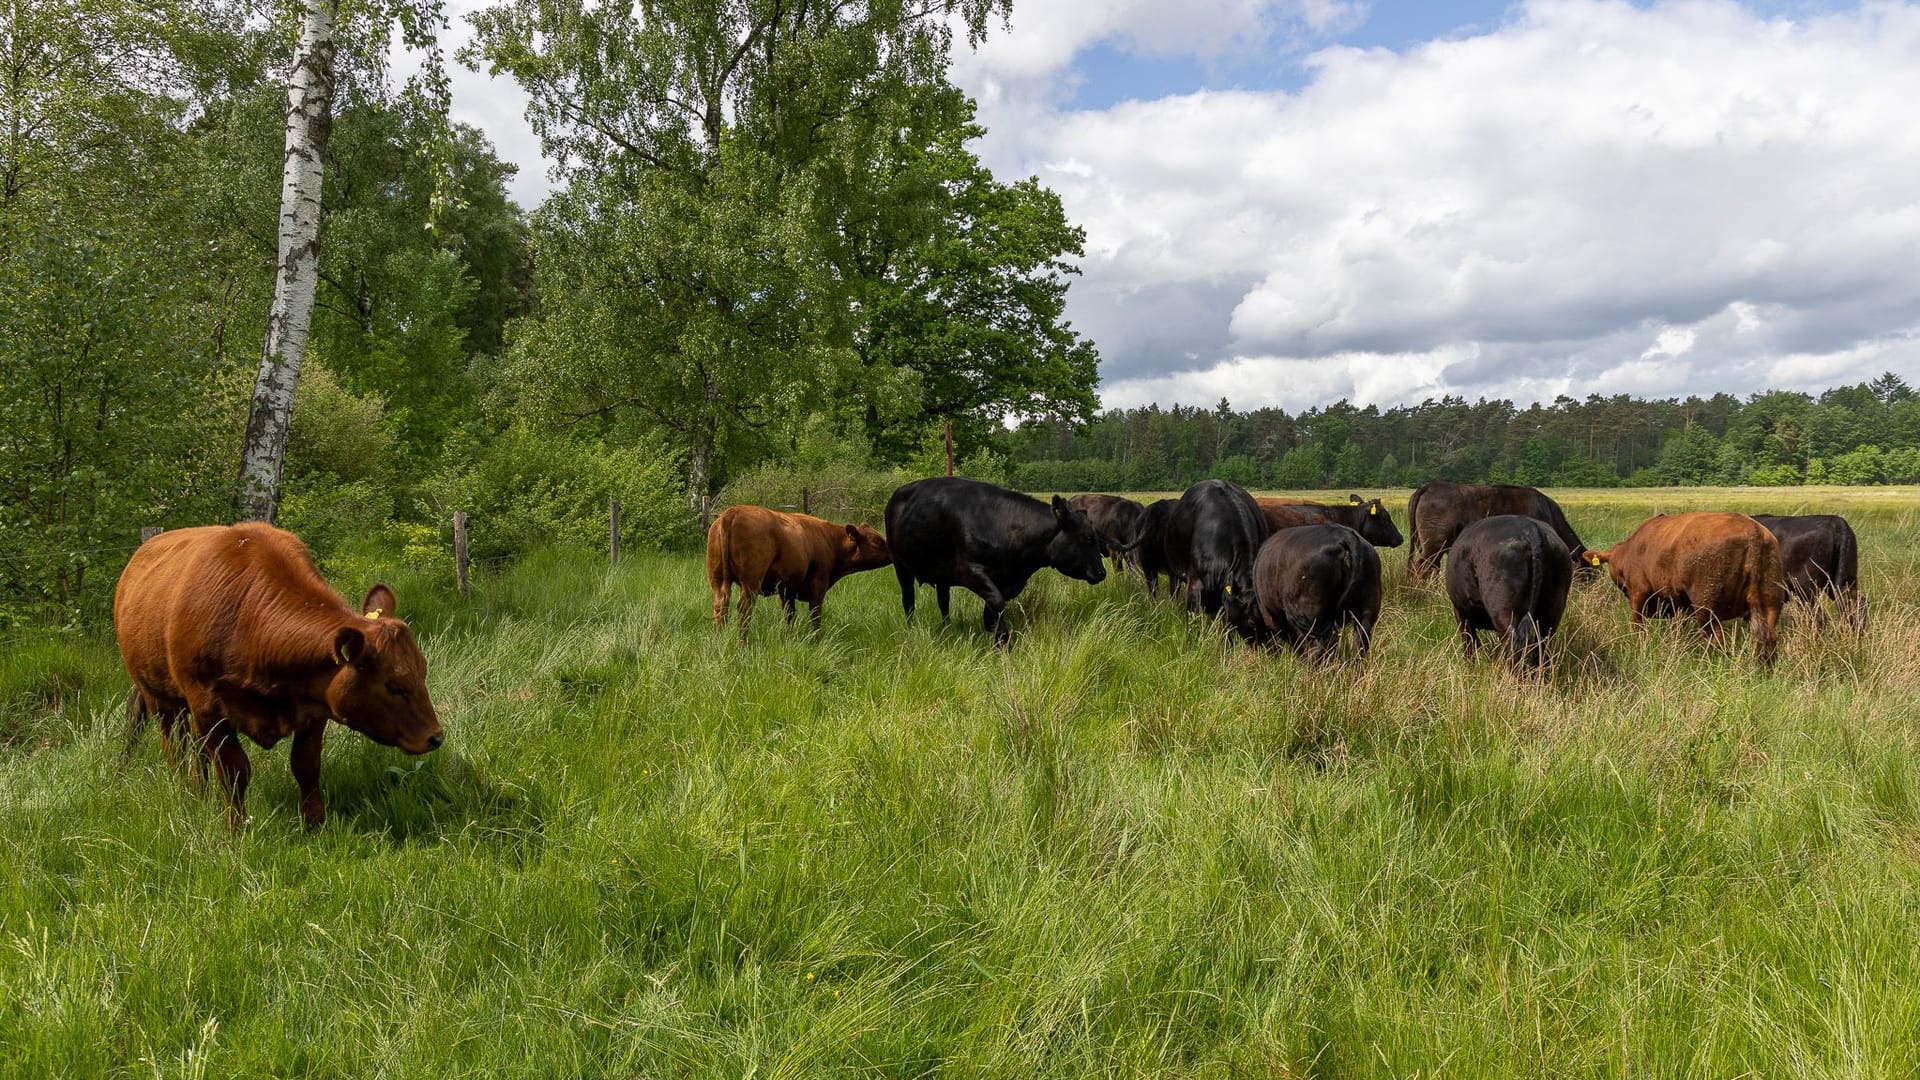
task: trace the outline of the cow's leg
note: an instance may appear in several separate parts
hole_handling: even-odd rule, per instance
[[[727,616],[727,610],[731,596],[731,583],[723,576],[716,576],[710,580],[713,596],[712,613],[712,621],[716,628],[724,626]]]
[[[789,627],[793,625],[796,616],[798,597],[796,590],[783,585],[778,588],[780,602],[783,608],[785,624]]]
[[[901,592],[902,605],[906,622],[911,623],[914,615],[916,586],[912,572],[896,561],[894,567]]]
[[[983,620],[985,628],[991,633],[996,646],[1006,646],[1010,640],[1010,633],[1005,624],[1003,616],[1006,599],[989,571],[985,567],[975,563],[968,563],[962,567],[956,583],[980,595],[985,605]]]
[[[1697,628],[1701,631],[1711,645],[1718,646],[1722,643],[1721,620],[1710,605],[1702,603],[1694,606],[1692,616]]]
[[[1364,661],[1369,655],[1373,630],[1380,612],[1376,609],[1362,611],[1355,616],[1356,648],[1357,658]]]
[[[325,800],[319,784],[323,737],[327,721],[324,717],[309,723],[295,732],[290,755],[291,770],[300,791],[302,816],[308,830],[318,828],[325,820]]]
[[[824,597],[830,586],[830,582],[823,578],[816,578],[809,582],[809,591],[806,598],[810,611],[812,626],[816,632],[822,630]]]
[[[748,639],[750,616],[758,595],[747,581],[743,580],[739,582],[740,592],[737,604],[737,617],[742,642]]]
[[[1469,619],[1465,615],[1456,613],[1456,627],[1460,638],[1465,659],[1471,661],[1476,658],[1478,642],[1478,633]]]
[[[1749,622],[1755,641],[1755,656],[1764,666],[1772,667],[1777,655],[1777,627],[1780,611],[1779,607],[1759,607],[1749,613]]]
[[[234,726],[228,719],[222,717],[210,725],[201,725],[204,731],[204,759],[213,763],[219,780],[230,794],[226,818],[229,831],[238,831],[245,823],[244,799],[251,775],[250,763]],[[201,718],[196,712],[195,721]]]
[[[950,613],[951,586],[944,583],[936,584],[936,592],[937,604],[943,624],[949,621]]]

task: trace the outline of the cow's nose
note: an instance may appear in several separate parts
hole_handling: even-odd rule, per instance
[[[429,751],[436,750],[443,744],[444,740],[443,734],[436,733],[428,738],[427,743],[427,747]]]

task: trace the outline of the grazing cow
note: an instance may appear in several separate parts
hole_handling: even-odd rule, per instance
[[[1164,573],[1168,579],[1169,596],[1173,596],[1182,584],[1182,579],[1172,571],[1167,558],[1165,545],[1166,527],[1172,513],[1179,504],[1179,499],[1162,499],[1146,506],[1135,522],[1134,532],[1122,545],[1122,550],[1132,558],[1146,580],[1149,597],[1157,596],[1158,578]]]
[[[1455,540],[1446,566],[1445,581],[1466,656],[1470,659],[1476,654],[1480,630],[1492,630],[1506,645],[1510,660],[1518,667],[1541,667],[1546,661],[1545,641],[1556,631],[1565,611],[1574,568],[1566,546],[1546,523],[1520,515],[1495,515],[1468,525]]]
[[[1613,582],[1628,597],[1633,624],[1639,626],[1647,616],[1689,613],[1711,641],[1719,642],[1721,621],[1746,617],[1752,624],[1756,658],[1770,666],[1777,651],[1777,623],[1786,594],[1778,542],[1764,527],[1746,515],[1723,512],[1698,512],[1654,517],[1642,523],[1624,540],[1608,549],[1586,553],[1591,565],[1605,567]]]
[[[1572,561],[1580,567],[1589,567],[1585,547],[1571,527],[1556,501],[1535,488],[1509,485],[1478,485],[1436,481],[1421,485],[1410,497],[1408,506],[1409,528],[1412,540],[1409,550],[1410,577],[1417,581],[1432,573],[1463,529],[1474,521],[1497,515],[1514,515],[1533,518],[1549,525],[1568,550]]]
[[[1247,632],[1251,625],[1253,562],[1268,531],[1266,521],[1252,497],[1240,485],[1212,478],[1192,485],[1182,496],[1169,516],[1163,541],[1170,573],[1185,580],[1187,610],[1202,610],[1209,616],[1219,615],[1226,606],[1228,623]]]
[[[1083,512],[1098,536],[1104,555],[1114,560],[1116,568],[1134,560],[1127,543],[1135,533],[1139,518],[1144,509],[1140,503],[1124,497],[1104,494],[1080,494],[1066,500],[1070,506]]]
[[[1358,657],[1365,659],[1382,603],[1382,573],[1378,552],[1355,531],[1343,525],[1319,524],[1278,530],[1260,546],[1254,568],[1256,603],[1253,638],[1260,642],[1283,641],[1315,664],[1324,663],[1337,648],[1342,627],[1353,625]]]
[[[794,621],[798,600],[810,605],[813,626],[821,627],[823,598],[834,583],[849,574],[886,566],[892,561],[887,541],[868,525],[840,525],[804,514],[791,514],[751,505],[730,507],[714,520],[707,535],[707,575],[713,594],[713,620],[716,627],[724,625],[733,585],[739,584],[739,622],[742,639],[746,638],[751,610],[758,595],[777,591],[789,625]]]
[[[1052,504],[984,482],[959,477],[935,477],[908,483],[895,490],[885,511],[886,530],[907,620],[912,620],[917,582],[933,583],[943,621],[949,616],[950,587],[958,585],[976,593],[985,601],[984,623],[998,645],[1008,645],[1011,636],[1002,616],[1005,605],[1019,594],[1032,575],[1044,566],[1095,585],[1106,577],[1098,538],[1085,515],[1056,496]]]
[[[1353,493],[1348,504],[1299,503],[1272,498],[1261,498],[1256,501],[1269,522],[1270,529],[1289,528],[1304,524],[1338,524],[1352,528],[1375,547],[1397,547],[1405,541],[1383,502],[1378,499],[1366,500]]]
[[[1823,596],[1832,598],[1856,633],[1864,631],[1866,623],[1866,602],[1859,592],[1857,538],[1847,519],[1836,515],[1753,515],[1754,519],[1775,536],[1780,545],[1782,567],[1789,596],[1811,607],[1818,624],[1824,625],[1825,612],[1820,602]]]
[[[211,762],[231,791],[228,824],[236,829],[245,819],[244,798],[252,770],[240,734],[267,748],[292,735],[291,769],[300,789],[302,814],[308,828],[319,826],[325,818],[325,800],[318,786],[323,732],[329,719],[414,755],[438,749],[444,736],[426,687],[426,662],[407,624],[394,616],[395,596],[385,585],[374,585],[357,612],[320,577],[304,544],[292,534],[261,522],[165,531],[138,548],[117,582],[113,618],[121,655],[135,687],[128,703],[130,741],[148,716],[158,716],[164,751],[174,761],[174,727],[184,714],[201,755],[200,772]]]

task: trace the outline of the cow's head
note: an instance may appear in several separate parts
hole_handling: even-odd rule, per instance
[[[406,623],[394,617],[395,597],[383,583],[370,589],[362,606],[363,615],[352,624],[340,627],[332,637],[332,656],[337,667],[325,690],[327,704],[336,720],[376,741],[415,754],[427,753],[442,745],[444,734],[427,690],[425,660]]]
[[[869,525],[864,523],[859,525],[849,524],[844,525],[846,538],[842,546],[843,570],[847,572],[863,571],[883,567],[892,564],[892,554],[886,538]]]
[[[1258,642],[1264,638],[1264,628],[1254,585],[1251,564],[1244,566],[1236,564],[1229,572],[1227,581],[1222,590],[1221,613],[1226,622],[1250,642]]]
[[[1356,494],[1350,494],[1351,505],[1364,507],[1364,514],[1360,516],[1360,525],[1357,530],[1363,538],[1376,547],[1397,547],[1403,543],[1404,539],[1381,499],[1366,500]]]
[[[1094,584],[1101,582],[1106,575],[1100,539],[1083,512],[1073,508],[1057,495],[1052,499],[1052,509],[1057,528],[1047,547],[1048,564],[1063,574]]]
[[[1607,573],[1618,589],[1624,594],[1627,590],[1621,567],[1614,559],[1614,549],[1599,550],[1587,549],[1581,554],[1582,564],[1590,569]]]

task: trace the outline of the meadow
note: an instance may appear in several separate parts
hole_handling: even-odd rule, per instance
[[[532,555],[479,580],[465,602],[445,583],[392,574],[403,612],[422,638],[449,744],[417,760],[334,726],[326,750],[327,825],[304,833],[284,749],[253,750],[252,824],[230,836],[219,800],[168,772],[153,734],[123,745],[125,677],[105,629],[14,640],[0,662],[0,1075],[153,1077],[1470,1076],[1887,1076],[1920,1074],[1920,624],[1920,491],[1858,488],[1554,492],[1589,546],[1612,544],[1649,513],[1694,508],[1846,513],[1859,531],[1871,624],[1862,638],[1788,608],[1777,667],[1756,666],[1743,627],[1720,652],[1673,623],[1635,633],[1611,585],[1579,582],[1549,675],[1522,679],[1491,659],[1463,661],[1440,585],[1407,584],[1405,548],[1386,550],[1387,598],[1371,659],[1311,670],[1290,654],[1257,652],[1118,576],[1092,587],[1044,571],[1010,609],[1014,649],[991,649],[976,597],[959,592],[944,628],[925,589],[915,625],[904,626],[891,571],[854,576],[828,596],[824,631],[785,627],[763,600],[749,641],[713,630],[699,556]],[[1387,497],[1404,531],[1405,491]]]

